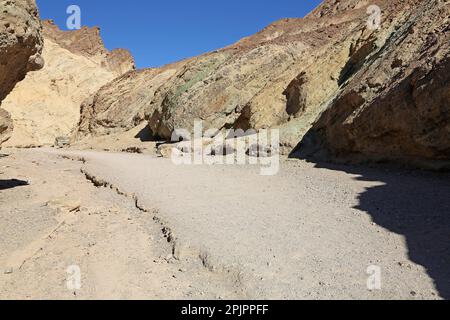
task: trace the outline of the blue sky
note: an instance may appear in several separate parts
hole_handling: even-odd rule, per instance
[[[303,17],[320,3],[320,0],[232,0],[218,1],[194,0],[190,1],[174,0],[155,1],[151,0],[129,0],[125,1],[107,0],[37,0],[42,19],[53,19],[62,29],[66,29],[67,7],[72,4],[80,6],[82,14],[82,25],[93,26],[100,26],[102,37],[108,49],[121,48],[127,48],[134,54],[138,68],[158,66],[201,54],[233,43],[245,36],[254,34],[269,24],[282,18]]]

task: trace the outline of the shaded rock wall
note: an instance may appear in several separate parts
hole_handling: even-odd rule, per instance
[[[403,12],[403,21],[389,36],[385,44],[376,50],[344,85],[342,89],[320,117],[297,150],[301,154],[324,160],[335,160],[356,162],[367,161],[392,161],[417,166],[433,168],[450,168],[450,36],[450,6],[449,1],[410,1],[410,10]]]

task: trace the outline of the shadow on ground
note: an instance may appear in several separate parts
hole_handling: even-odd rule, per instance
[[[15,179],[3,180],[0,179],[0,191],[3,190],[11,189],[22,186],[26,186],[30,184],[26,181],[20,180]]]
[[[359,204],[356,208],[370,215],[375,223],[391,231],[404,236],[408,247],[410,260],[426,268],[442,298],[450,300],[450,173],[426,172],[426,171],[376,167],[350,166],[321,163],[316,163],[316,167],[342,171],[352,174],[360,175],[356,180],[380,182],[384,185],[369,188],[358,196]]]

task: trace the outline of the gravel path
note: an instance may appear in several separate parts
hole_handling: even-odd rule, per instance
[[[133,201],[108,189],[95,187],[80,170],[83,163],[36,150],[8,152],[8,156],[0,157],[0,299],[189,299],[244,298],[237,287],[219,275],[208,272],[198,260],[176,260],[172,254],[173,247],[164,235],[161,223],[153,220],[154,214],[137,209]],[[76,286],[79,277],[80,289]]]
[[[96,184],[112,187],[134,199],[140,209],[157,211],[157,217],[170,230],[176,258],[181,259],[200,259],[206,268],[229,279],[249,298],[321,299],[325,298],[402,299],[418,298],[422,299],[449,298],[450,234],[450,180],[448,175],[416,172],[403,170],[355,167],[320,167],[301,161],[283,161],[280,173],[273,177],[261,176],[257,167],[222,166],[174,166],[170,160],[141,155],[88,152],[70,153],[85,159],[84,172]],[[367,290],[368,269],[380,271],[381,290]]]
[[[450,298],[450,196],[449,174],[378,168],[319,166],[301,161],[283,160],[279,174],[275,176],[260,176],[258,167],[220,166],[174,166],[170,160],[145,155],[97,152],[59,151],[47,150],[11,151],[0,159],[0,298],[78,298],[82,299],[99,298],[159,298],[340,299],[429,299]],[[67,290],[67,266],[80,266],[83,285],[81,290]]]

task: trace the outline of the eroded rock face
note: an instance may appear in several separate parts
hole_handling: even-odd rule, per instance
[[[228,47],[158,70],[135,72],[109,84],[84,104],[80,125],[80,136],[98,135],[127,130],[147,118],[153,136],[169,141],[174,130],[180,128],[193,131],[194,120],[203,120],[205,130],[209,128],[226,129],[230,128],[253,129],[276,127],[281,129],[281,148],[288,154],[303,140],[301,147],[295,150],[304,154],[327,155],[327,159],[372,160],[392,160],[421,163],[429,160],[445,162],[449,159],[448,62],[448,32],[449,2],[436,0],[327,0],[304,19],[284,19],[273,24],[256,34]],[[369,7],[375,5],[380,8],[382,14],[379,27],[373,27]]]
[[[37,70],[43,66],[44,62],[40,55],[42,48],[41,26],[37,9],[34,0],[0,0],[0,103],[9,94],[16,84],[24,78],[27,72]],[[8,113],[4,110],[0,109],[0,144],[9,138],[12,130],[12,122]]]
[[[12,130],[13,130],[13,123],[10,114],[5,110],[0,108],[0,145],[4,142],[10,138]]]
[[[127,73],[104,86],[94,95],[88,98],[82,103],[81,110],[81,116],[77,131],[74,136],[75,140],[91,135],[96,136],[120,133],[134,128],[144,121],[147,116],[156,93],[162,85],[176,75],[177,71],[185,63],[181,62],[180,63],[169,65],[163,68],[132,71]]]
[[[297,150],[301,154],[325,160],[336,160],[357,162],[364,161],[390,161],[430,168],[450,168],[450,5],[448,1],[433,1],[408,1],[409,9],[402,12],[401,21],[382,46],[376,48],[346,81],[338,95],[332,101]],[[382,30],[373,35],[378,39]]]
[[[43,23],[44,38],[48,39],[74,54],[86,57],[112,72],[117,76],[119,76],[127,72],[135,69],[134,58],[128,50],[124,49],[117,49],[110,51],[106,49],[100,34],[100,27],[94,27],[91,28],[84,26],[79,30],[67,31],[60,30],[56,24],[51,20],[45,20]]]
[[[3,107],[10,112],[14,121],[15,129],[10,140],[6,142],[4,146],[22,147],[33,147],[47,145],[53,145],[57,137],[70,137],[73,128],[78,124],[80,115],[80,105],[85,99],[93,94],[100,88],[120,75],[134,69],[134,61],[128,51],[123,50],[107,51],[104,47],[97,28],[84,28],[74,31],[62,31],[50,21],[43,21],[43,31],[45,42],[43,53],[46,64],[42,70],[28,74],[23,82],[19,83],[3,103]]]
[[[115,81],[96,95],[94,105],[89,112],[84,112],[81,123],[83,132],[88,134],[85,123],[92,123],[92,134],[130,127],[129,113],[124,119],[116,110],[128,109],[136,119],[148,118],[149,125],[154,135],[163,139],[170,139],[173,130],[177,128],[192,129],[196,119],[204,120],[205,128],[227,129],[225,128],[257,129],[277,126],[285,124],[291,119],[301,115],[309,119],[315,118],[317,112],[315,107],[330,98],[338,90],[340,73],[347,63],[350,47],[362,35],[354,34],[354,27],[365,22],[366,11],[349,4],[344,8],[339,8],[332,18],[320,13],[314,12],[304,19],[285,19],[274,23],[255,35],[244,39],[233,45],[165,68],[174,70],[173,74],[162,83],[153,71],[131,74],[127,80],[128,85],[123,81]],[[303,107],[296,106],[299,102],[291,81],[304,73],[304,83],[301,96]],[[138,98],[133,96],[134,92],[132,88],[149,86],[148,93],[141,89]],[[130,100],[140,101],[139,106],[133,103],[128,107]],[[323,71],[324,62],[327,68]],[[127,98],[123,99],[124,91]],[[298,142],[298,136],[293,146]],[[99,128],[99,124],[106,129]]]

